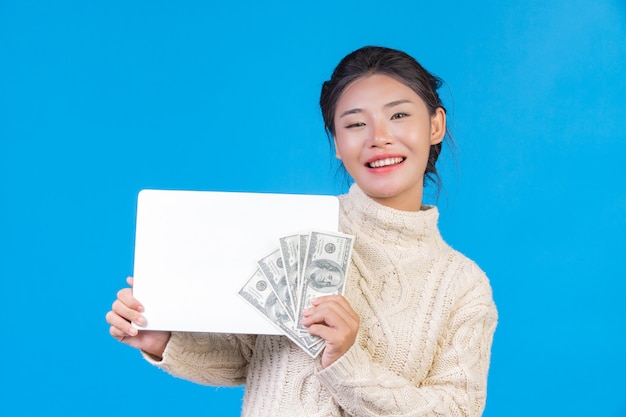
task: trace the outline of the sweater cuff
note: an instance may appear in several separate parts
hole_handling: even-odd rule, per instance
[[[326,368],[318,371],[317,375],[321,383],[327,387],[335,387],[339,384],[346,383],[344,381],[358,379],[361,374],[369,372],[368,371],[371,360],[368,355],[356,342],[345,354],[332,364]]]

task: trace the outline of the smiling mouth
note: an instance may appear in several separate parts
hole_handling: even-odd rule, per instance
[[[402,157],[395,157],[393,158],[388,158],[382,159],[367,163],[366,165],[371,168],[379,168],[394,165],[396,165],[401,163],[406,159]]]

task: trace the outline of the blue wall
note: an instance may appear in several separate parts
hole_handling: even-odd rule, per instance
[[[462,1],[379,3],[371,1],[259,2],[73,1],[4,1],[0,2],[0,276],[3,284],[2,319],[0,415],[79,415],[184,414],[239,416],[242,390],[199,386],[172,378],[144,362],[135,351],[110,339],[104,316],[126,276],[132,273],[136,193],[143,188],[329,193],[343,192],[343,182],[336,178],[317,106],[319,87],[343,55],[365,44],[380,44],[406,50],[448,82],[443,90],[458,154],[443,164],[445,191],[439,199],[442,232],[449,243],[478,262],[490,276],[501,317],[494,344],[486,416],[626,416],[626,327],[624,320],[626,234],[626,2],[622,1],[484,1],[479,5]]]

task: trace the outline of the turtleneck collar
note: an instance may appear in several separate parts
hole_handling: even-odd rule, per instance
[[[356,235],[361,234],[367,235],[371,238],[382,243],[395,243],[403,247],[418,246],[431,239],[440,237],[437,223],[439,214],[437,207],[423,205],[421,210],[417,212],[396,210],[378,203],[364,193],[356,183],[351,186],[348,194],[340,196],[340,225],[344,233]]]

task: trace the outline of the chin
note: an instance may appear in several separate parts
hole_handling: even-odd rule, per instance
[[[392,198],[397,196],[403,193],[403,190],[396,186],[383,186],[379,187],[369,187],[366,191],[364,188],[364,192],[368,195],[373,198]]]

